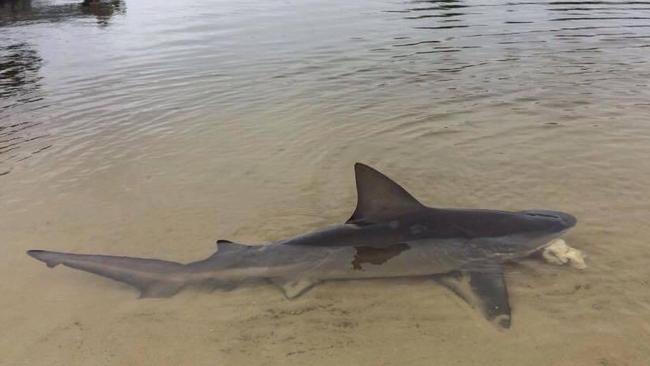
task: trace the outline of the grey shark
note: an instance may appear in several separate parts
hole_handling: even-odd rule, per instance
[[[469,291],[486,318],[504,329],[511,326],[511,313],[502,264],[524,258],[544,247],[576,224],[576,218],[562,211],[532,210],[514,212],[479,209],[449,209],[428,207],[422,204],[398,184],[369,166],[357,162],[355,169],[358,200],[355,211],[346,222],[292,238],[262,245],[246,245],[223,240],[217,241],[217,251],[207,259],[186,264],[154,259],[100,255],[73,254],[31,249],[28,254],[52,267],[60,264],[125,283],[139,289],[141,297],[168,297],[189,286],[207,286],[217,289],[231,289],[246,283],[263,281],[272,283],[281,288],[287,298],[295,298],[322,281],[462,274]],[[443,279],[442,284],[454,287],[452,282]]]

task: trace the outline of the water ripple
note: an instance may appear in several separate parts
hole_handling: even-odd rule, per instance
[[[101,14],[67,1],[46,2],[1,18],[10,40],[0,42],[2,109],[5,127],[25,122],[39,124],[3,138],[4,166],[11,166],[32,153],[57,160],[62,175],[95,161],[94,156],[128,156],[128,146],[147,140],[187,141],[195,131],[210,131],[224,138],[244,133],[251,138],[237,147],[253,149],[257,136],[277,135],[279,144],[291,146],[288,136],[316,143],[315,132],[327,128],[355,130],[352,119],[385,114],[393,104],[420,111],[416,119],[435,121],[418,127],[401,126],[406,134],[398,134],[389,120],[378,118],[381,127],[362,134],[379,138],[384,134],[406,138],[432,138],[463,129],[436,125],[435,108],[474,109],[489,105],[510,106],[525,93],[523,85],[536,85],[542,89],[584,95],[596,88],[603,98],[603,84],[643,78],[647,48],[649,9],[647,2],[547,2],[427,1],[363,3],[263,4],[253,0],[214,7],[206,3],[178,4],[122,1],[105,3],[114,10],[104,14],[105,23],[95,22]],[[531,90],[529,104],[551,96]],[[59,22],[66,30],[45,29],[42,23]],[[640,96],[645,95],[640,86],[631,88]],[[101,160],[97,169],[113,161]],[[315,115],[325,119],[315,124]]]

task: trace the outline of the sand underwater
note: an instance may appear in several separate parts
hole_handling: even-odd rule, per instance
[[[191,4],[128,0],[112,3],[110,12],[81,11],[72,1],[46,1],[0,22],[0,65],[11,71],[0,75],[0,365],[396,365],[641,366],[650,364],[650,123],[647,6],[639,3],[493,3],[485,1],[415,2],[372,1],[236,2],[200,0]],[[506,268],[514,324],[509,331],[499,331],[455,295],[427,278],[326,283],[290,302],[273,286],[246,287],[228,292],[185,291],[169,299],[137,299],[137,293],[127,286],[60,266],[50,270],[24,253],[30,249],[152,257],[189,263],[212,254],[217,238],[255,244],[287,237],[348,219],[355,205],[353,163],[366,162],[395,179],[421,201],[432,206],[507,209],[553,209],[573,213],[580,223],[563,238],[588,256],[586,270],[548,264],[534,258]]]

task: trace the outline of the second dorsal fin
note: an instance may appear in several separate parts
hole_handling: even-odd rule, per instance
[[[217,253],[221,254],[246,250],[251,248],[251,246],[243,244],[237,243],[227,240],[218,240],[217,243]]]
[[[395,216],[405,212],[412,211],[425,207],[403,188],[399,185],[378,171],[362,163],[355,163],[355,170],[356,183],[358,199],[356,208],[353,214],[346,223],[363,222],[371,222]]]

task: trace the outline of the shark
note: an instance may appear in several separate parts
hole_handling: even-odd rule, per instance
[[[230,290],[244,284],[262,282],[277,285],[288,299],[296,298],[320,283],[327,281],[373,279],[404,277],[432,277],[481,310],[485,318],[501,328],[510,328],[512,323],[511,309],[504,273],[504,265],[509,262],[516,262],[542,250],[576,224],[576,218],[568,213],[546,210],[505,211],[501,210],[446,208],[425,206],[397,183],[368,165],[355,163],[357,206],[346,223],[334,225],[301,235],[260,245],[249,245],[218,239],[216,252],[206,259],[184,264],[165,260],[132,257],[67,253],[42,250],[29,250],[27,254],[51,267],[61,265],[101,276],[130,285],[139,291],[141,298],[169,297],[188,287],[207,287],[214,289]]]

